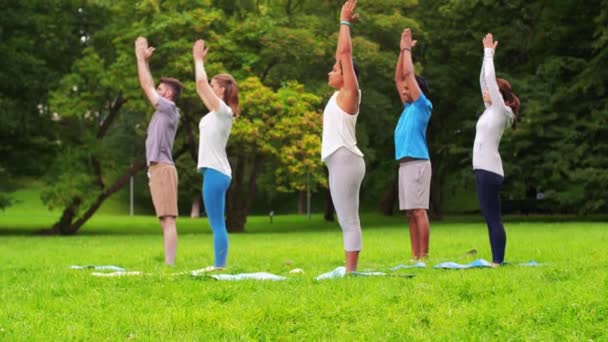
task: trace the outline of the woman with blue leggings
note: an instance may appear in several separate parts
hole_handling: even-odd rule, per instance
[[[238,116],[238,88],[235,80],[230,74],[218,74],[209,81],[204,66],[204,60],[208,51],[203,40],[198,40],[193,47],[193,55],[195,66],[195,75],[197,92],[210,112],[203,117],[199,124],[199,154],[197,168],[203,178],[202,191],[204,204],[214,236],[214,265],[197,271],[198,273],[225,269],[228,252],[228,239],[225,221],[225,202],[226,194],[231,182],[231,170],[226,153],[226,147],[234,119]]]
[[[483,40],[484,50],[484,55],[480,78],[481,91],[486,109],[477,121],[473,155],[473,168],[475,173],[477,193],[481,210],[488,227],[494,267],[501,265],[504,261],[506,241],[506,234],[501,220],[500,203],[500,191],[503,183],[504,175],[501,158],[498,149],[503,132],[506,127],[515,127],[519,112],[520,102],[513,92],[508,81],[496,78],[493,60],[494,53],[498,42],[493,40],[492,34],[488,33]]]

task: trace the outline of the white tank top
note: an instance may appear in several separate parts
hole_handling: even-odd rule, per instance
[[[345,147],[354,154],[363,158],[363,153],[359,150],[357,146],[355,130],[357,118],[359,113],[358,111],[353,115],[348,114],[339,107],[337,103],[337,97],[340,92],[335,92],[328,102],[324,110],[323,117],[322,150],[321,158],[323,162],[333,153],[341,147]],[[359,90],[359,104],[361,99],[361,93]]]

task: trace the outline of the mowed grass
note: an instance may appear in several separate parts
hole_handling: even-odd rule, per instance
[[[0,340],[426,340],[608,340],[608,292],[608,224],[600,222],[508,222],[507,260],[513,264],[497,269],[439,270],[429,267],[443,261],[467,262],[479,257],[491,260],[485,225],[479,219],[468,222],[433,222],[431,229],[431,256],[426,269],[399,271],[392,274],[415,274],[414,278],[397,277],[349,278],[315,281],[316,276],[343,264],[342,233],[337,224],[324,222],[321,217],[278,216],[271,225],[267,217],[250,217],[247,234],[230,234],[229,273],[264,271],[290,277],[285,281],[248,281],[232,282],[172,274],[211,265],[213,261],[212,236],[206,219],[178,219],[179,243],[177,264],[174,268],[163,267],[162,238],[155,218],[97,215],[77,236],[61,237],[34,235],[36,230],[50,225],[56,217],[20,214],[6,211],[0,217],[0,277]],[[363,215],[364,247],[360,261],[360,270],[384,271],[409,260],[409,240],[404,218]],[[75,264],[118,265],[133,271],[143,271],[143,276],[108,278],[93,277],[90,270],[72,270],[68,267]],[[542,263],[541,267],[522,267],[515,264],[532,260]],[[304,275],[289,276],[288,271],[294,268],[304,268]],[[474,257],[464,256],[473,247],[480,252]]]

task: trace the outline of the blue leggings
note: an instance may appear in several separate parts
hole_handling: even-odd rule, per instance
[[[481,211],[486,221],[488,229],[493,259],[493,263],[502,264],[504,260],[506,241],[506,234],[501,220],[500,193],[503,181],[503,177],[495,173],[479,169],[476,169],[475,172],[477,193],[480,204]]]
[[[202,188],[202,192],[205,209],[213,232],[214,239],[215,267],[225,267],[228,250],[228,239],[225,221],[225,202],[226,194],[231,182],[231,178],[220,172],[210,168],[203,168],[200,172],[203,178]]]

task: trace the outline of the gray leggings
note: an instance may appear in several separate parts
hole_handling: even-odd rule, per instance
[[[360,251],[362,248],[362,238],[361,227],[359,217],[359,193],[362,181],[365,175],[365,164],[363,158],[354,154],[344,147],[342,147],[328,157],[325,161],[329,171],[329,186],[332,199],[338,218],[339,223],[343,231],[345,251]]]

